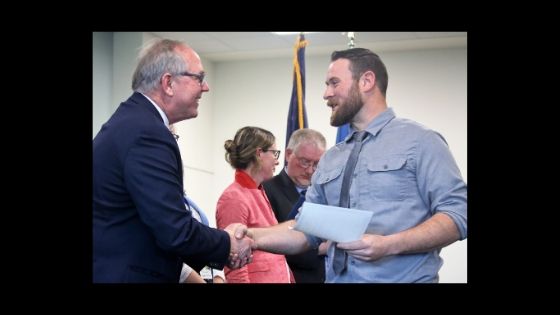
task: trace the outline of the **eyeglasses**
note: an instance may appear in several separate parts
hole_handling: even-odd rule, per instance
[[[272,152],[276,160],[277,159],[278,159],[280,155],[281,151],[282,150],[275,150],[267,149],[263,149],[263,152],[268,152],[268,151]]]
[[[189,71],[186,71],[179,73],[179,75],[192,77],[196,78],[199,82],[201,86],[202,86],[205,81],[204,82],[205,76],[205,72],[202,72],[198,74],[187,72]]]
[[[317,162],[313,162],[304,158],[298,158],[298,162],[301,167],[305,169],[306,169],[312,166],[314,171],[315,169],[316,171],[318,164],[318,160]]]

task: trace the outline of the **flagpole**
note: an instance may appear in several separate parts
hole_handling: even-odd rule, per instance
[[[297,96],[298,118],[298,129],[304,128],[303,105],[304,107],[303,92],[303,88],[299,58],[298,54],[299,50],[305,47],[307,42],[304,39],[304,35],[301,31],[298,40],[296,44],[294,56],[294,69],[296,77]]]

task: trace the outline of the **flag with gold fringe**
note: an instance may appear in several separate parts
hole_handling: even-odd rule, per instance
[[[302,32],[298,37],[297,41],[294,47],[293,70],[293,85],[288,115],[286,137],[286,144],[285,148],[287,147],[291,134],[296,130],[303,128],[307,128],[308,126],[305,104],[305,59],[304,61],[305,49],[307,42]]]

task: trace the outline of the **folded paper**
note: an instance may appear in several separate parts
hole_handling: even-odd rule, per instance
[[[369,211],[331,206],[306,202],[304,202],[301,209],[294,228],[296,230],[316,236],[321,238],[338,242],[347,242],[359,240],[365,232],[371,220],[373,213]]]

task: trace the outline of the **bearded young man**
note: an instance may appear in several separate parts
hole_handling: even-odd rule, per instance
[[[344,243],[332,243],[328,249],[329,260],[326,272],[326,283],[336,283],[439,282],[438,272],[444,262],[439,255],[442,248],[467,237],[467,187],[461,176],[459,169],[442,135],[408,119],[397,118],[393,109],[387,106],[386,95],[388,76],[385,66],[377,54],[363,47],[333,52],[327,74],[324,98],[332,109],[331,125],[336,126],[351,123],[351,131],[345,139],[327,151],[321,159],[306,195],[307,202],[372,211],[373,215],[365,233],[360,240]],[[311,248],[317,248],[323,239],[291,229],[296,221],[292,220],[270,228],[249,229],[247,235],[254,238],[256,249],[286,254],[295,254]]]

